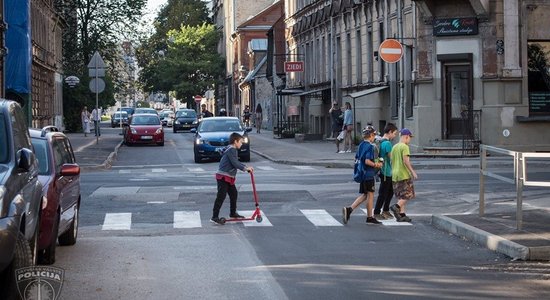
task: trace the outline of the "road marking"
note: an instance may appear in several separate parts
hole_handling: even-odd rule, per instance
[[[145,178],[132,178],[127,180],[132,181],[137,181],[135,182],[142,181],[148,181],[151,179]]]
[[[270,166],[258,166],[255,168],[262,170],[268,171],[272,171],[276,169]]]
[[[408,222],[397,222],[395,218],[394,219],[384,220],[378,220],[383,223],[382,224],[382,225],[387,226],[412,226],[412,223]],[[367,211],[366,209],[362,209],[362,210],[366,216],[367,215]],[[411,216],[413,215],[408,215]]]
[[[321,209],[316,209],[314,210],[300,210],[305,216],[308,220],[316,226],[344,226],[340,223],[334,218],[325,210]]]
[[[191,172],[204,172],[205,170],[203,168],[199,167],[188,167],[187,169]]]
[[[102,230],[130,230],[131,226],[131,218],[132,214],[130,213],[106,213],[104,221],[102,226]]]
[[[311,166],[292,166],[295,168],[303,170],[312,170],[315,169]]]
[[[261,211],[262,222],[258,223],[256,220],[244,221],[242,222],[244,226],[249,227],[268,227],[273,226],[271,222],[269,220],[265,215],[263,211]],[[251,217],[254,212],[253,210],[239,210],[238,213],[248,218]]]
[[[121,174],[129,174],[132,172],[129,170],[119,170],[118,173]]]
[[[168,171],[165,169],[159,168],[155,168],[151,170],[153,173],[164,173]]]
[[[202,227],[200,216],[200,212],[198,211],[174,211],[174,222],[173,227],[176,228],[198,228]]]
[[[149,201],[146,203],[151,204],[164,204],[167,202],[163,201]]]
[[[138,186],[131,186],[127,187],[101,187],[97,189],[92,193],[91,197],[108,196],[116,196],[121,195],[119,196],[138,193],[136,192],[141,188]]]

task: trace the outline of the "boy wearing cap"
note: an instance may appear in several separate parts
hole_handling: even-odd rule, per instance
[[[367,217],[366,222],[373,224],[382,224],[373,217],[373,203],[375,187],[375,182],[374,178],[375,174],[375,169],[383,167],[381,162],[375,162],[375,147],[372,143],[374,140],[376,135],[376,131],[374,127],[369,125],[363,129],[363,140],[360,145],[355,158],[366,165],[366,177],[367,179],[360,183],[359,193],[362,194],[357,197],[350,207],[343,207],[343,223],[347,224],[353,210],[366,200],[367,202]]]
[[[407,202],[415,197],[413,181],[417,179],[417,175],[410,162],[410,153],[409,144],[413,136],[412,132],[408,128],[403,128],[400,132],[400,142],[393,147],[391,153],[393,190],[398,202],[390,207],[390,209],[398,222],[410,222],[411,220],[405,213],[405,207]]]
[[[392,171],[391,162],[392,140],[398,135],[398,129],[394,123],[388,123],[384,129],[384,134],[380,143],[379,156],[383,164],[383,165],[379,174],[381,180],[378,193],[378,196],[374,210],[374,214],[375,218],[384,220],[385,219],[393,219],[389,209],[393,193]]]

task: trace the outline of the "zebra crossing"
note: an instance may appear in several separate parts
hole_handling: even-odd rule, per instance
[[[210,165],[206,167],[190,166],[185,166],[185,165],[180,168],[164,168],[160,167],[128,169],[120,169],[116,171],[120,174],[146,173],[167,173],[176,170],[183,170],[187,172],[193,173],[197,173],[212,172],[217,170],[217,165]],[[255,170],[266,171],[292,170],[302,170],[300,171],[316,170],[316,167],[312,166],[296,165],[289,165],[279,166],[276,168],[272,166],[262,165],[254,166]]]
[[[202,219],[200,211],[189,210],[191,211],[173,211],[173,223],[172,228],[177,229],[184,229],[201,228],[206,226],[210,226],[208,219]],[[339,227],[344,226],[339,220],[332,215],[324,209],[299,209],[300,215],[304,217],[310,225],[317,227]],[[120,231],[132,229],[132,213],[106,213],[101,228],[104,231]],[[262,210],[261,212],[262,222],[250,221],[241,221],[244,227],[264,227],[285,226],[279,218],[280,223],[274,224]],[[389,226],[412,226],[412,223],[402,222],[398,222],[394,220],[382,220],[382,225]],[[248,217],[253,214],[253,210],[238,210],[241,215]],[[366,210],[362,209],[362,217],[366,216]]]

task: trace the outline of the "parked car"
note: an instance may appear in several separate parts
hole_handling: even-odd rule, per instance
[[[128,117],[128,113],[124,111],[117,111],[119,112],[115,112],[111,117],[111,127],[114,128],[120,126],[122,122],[123,125],[128,123],[129,118]]]
[[[54,126],[47,126],[41,130],[29,129],[36,157],[39,163],[39,170],[38,177],[43,186],[42,195],[47,198],[47,204],[42,207],[40,229],[38,253],[38,262],[44,264],[53,264],[55,260],[55,255],[57,240],[61,246],[72,245],[76,243],[78,232],[79,209],[81,196],[80,189],[80,167],[76,162],[70,140]]]
[[[135,113],[127,126],[124,127],[124,141],[127,146],[130,146],[134,144],[140,144],[155,143],[160,146],[164,146],[164,131],[159,118],[157,114],[141,114]]]
[[[197,128],[190,131],[195,133],[194,142],[194,162],[199,163],[204,159],[214,159],[219,160],[221,157],[221,152],[225,147],[229,145],[229,137],[231,133],[236,132],[244,136],[243,144],[242,145],[238,152],[239,159],[242,161],[250,161],[250,141],[247,132],[249,132],[253,129],[244,127],[238,118],[234,117],[213,117],[203,119]]]
[[[117,111],[123,111],[127,112],[128,116],[128,118],[132,118],[131,117],[134,113],[135,109],[132,107],[121,107],[117,108]]]
[[[181,109],[177,111],[176,110],[173,126],[173,132],[175,133],[180,130],[191,130],[192,128],[196,128],[198,124],[198,118],[196,112],[192,109]]]
[[[39,166],[33,150],[27,126],[27,120],[20,106],[14,101],[0,99],[0,285],[0,299],[13,299],[17,294],[15,270],[24,267],[34,265],[37,259],[40,217],[40,211],[42,204],[46,205],[41,196],[42,186],[38,178]]]
[[[158,111],[152,108],[136,108],[134,112],[134,114],[143,114],[147,113],[150,114],[154,114],[158,116]]]
[[[159,114],[159,116],[161,120],[163,126],[172,127],[175,115],[172,111],[161,111]]]

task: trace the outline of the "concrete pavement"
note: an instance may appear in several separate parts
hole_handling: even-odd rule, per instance
[[[441,229],[466,238],[490,249],[507,255],[515,259],[530,260],[550,260],[550,211],[550,197],[538,203],[537,209],[523,208],[523,230],[516,230],[515,217],[515,206],[507,208],[497,207],[492,207],[488,203],[485,216],[480,218],[477,213],[469,215],[432,215],[432,224]],[[312,165],[330,168],[350,168],[350,172],[353,167],[354,159],[354,153],[336,154],[336,148],[333,141],[307,141],[299,143],[292,139],[275,139],[271,131],[262,131],[261,135],[251,131],[250,136],[252,152],[269,160],[277,163],[299,165]],[[122,134],[105,132],[99,138],[97,144],[93,133],[85,137],[80,133],[68,133],[69,137],[73,146],[77,160],[84,172],[94,170],[108,169],[116,158],[117,153],[122,141]],[[412,164],[417,169],[454,169],[479,168],[479,158],[436,158],[412,157]],[[513,164],[510,158],[492,158],[494,165],[511,168]],[[545,168],[550,164],[547,162],[537,164]]]

